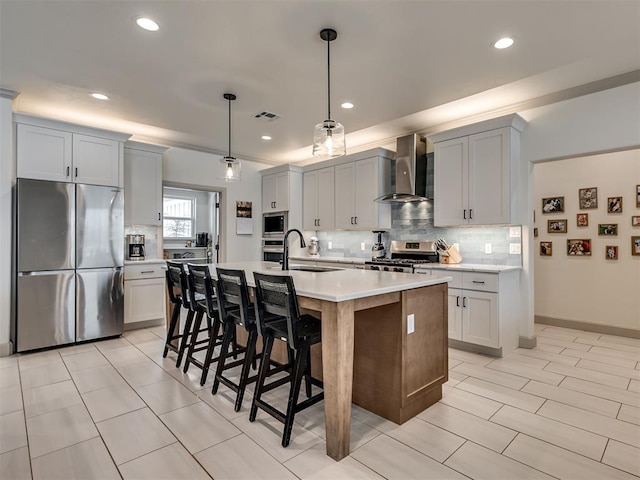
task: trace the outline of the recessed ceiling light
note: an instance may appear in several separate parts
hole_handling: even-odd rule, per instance
[[[151,31],[155,31],[159,30],[159,25],[153,20],[148,18],[142,17],[136,19],[136,22],[138,26],[146,30]]]
[[[510,47],[514,44],[514,39],[511,37],[503,37],[493,43],[494,48],[499,49],[504,49]]]
[[[106,95],[102,93],[94,92],[96,93],[92,93],[91,96],[96,99],[103,100],[109,100],[109,97]]]
[[[345,109],[350,109],[354,107],[355,106],[351,103],[349,102],[345,102],[341,104],[341,107]]]
[[[261,138],[262,140],[266,140],[267,141],[272,139],[272,137],[268,135],[262,135]]]

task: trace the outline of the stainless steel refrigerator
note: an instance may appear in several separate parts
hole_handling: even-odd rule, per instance
[[[120,188],[24,179],[18,179],[16,189],[16,231],[17,271],[15,312],[14,345],[18,352],[119,335],[123,332],[124,316],[123,286],[124,240],[123,195]]]

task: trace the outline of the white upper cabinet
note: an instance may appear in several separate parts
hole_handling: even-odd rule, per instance
[[[129,135],[59,122],[15,113],[14,118],[16,125],[16,154],[17,177],[44,180],[81,183],[123,187],[123,143]]]
[[[505,119],[514,119],[514,126],[505,126],[468,135],[459,135],[465,128],[450,132],[455,138],[447,138],[448,131],[431,137],[434,142],[435,163],[434,170],[434,226],[441,226],[507,224],[518,223],[518,187],[520,179],[519,156],[519,129],[524,125],[519,116],[513,116],[501,117],[502,122],[493,121],[485,122],[490,126],[505,124]],[[472,131],[482,127],[482,123],[466,128]]]
[[[354,230],[389,229],[391,225],[391,209],[389,204],[380,203],[375,201],[376,198],[388,192],[385,188],[385,183],[390,174],[390,158],[377,155],[335,166],[335,228],[339,229]]]
[[[335,228],[335,204],[334,181],[334,167],[331,167],[303,173],[303,226],[305,230],[325,230]]]
[[[263,212],[278,211],[288,211],[290,202],[289,197],[289,172],[282,172],[263,176],[262,182],[263,194]]]
[[[125,205],[124,214],[125,224],[162,226],[162,155],[166,148],[134,142],[126,142],[124,150],[124,171]]]

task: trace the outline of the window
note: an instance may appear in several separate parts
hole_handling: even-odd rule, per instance
[[[163,196],[163,237],[169,239],[191,239],[195,238],[194,229],[195,231],[195,206],[196,200],[192,197]]]

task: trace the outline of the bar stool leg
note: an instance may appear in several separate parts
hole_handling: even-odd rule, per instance
[[[186,374],[190,365],[190,359],[192,358],[195,347],[199,333],[200,327],[204,313],[203,311],[199,310],[196,315],[191,334],[191,340],[190,340],[184,367],[182,372]]]
[[[270,334],[262,337],[264,341],[263,352],[258,377],[256,384],[249,418],[250,422],[255,421],[258,405],[267,375],[269,367],[271,352],[274,342],[274,338]]]
[[[292,387],[290,391],[288,402],[286,415],[284,424],[285,424],[282,440],[282,446],[287,447],[290,441],[292,428],[295,415],[295,411],[303,377],[307,368],[308,346],[303,346],[298,352],[295,365],[292,374]]]
[[[211,393],[216,394],[219,387],[220,380],[219,379],[223,372],[226,359],[229,354],[228,352],[228,348],[231,343],[233,336],[232,330],[235,329],[235,324],[226,324],[225,322],[223,337],[220,354],[218,361]]]
[[[257,338],[258,334],[255,329],[250,332],[247,341],[244,362],[242,368],[234,411],[238,412],[241,408],[244,394],[246,388],[251,366],[254,361],[255,363],[255,355]]]
[[[221,322],[218,316],[213,319],[213,323],[209,330],[209,334],[210,338],[208,346],[203,364],[203,369],[200,382],[201,387],[206,383],[206,379],[208,375],[208,371],[213,357],[216,344],[219,332],[221,326]]]
[[[169,345],[173,338],[175,334],[176,324],[179,321],[181,306],[178,302],[178,304],[173,304],[173,310],[171,319],[168,331],[166,335],[165,347],[163,353],[163,358],[166,358],[169,349]]]
[[[188,341],[190,334],[191,326],[193,321],[194,315],[194,311],[189,308],[187,315],[184,328],[182,337],[180,343],[178,355],[176,362],[176,368],[179,368],[186,349],[188,345]]]

